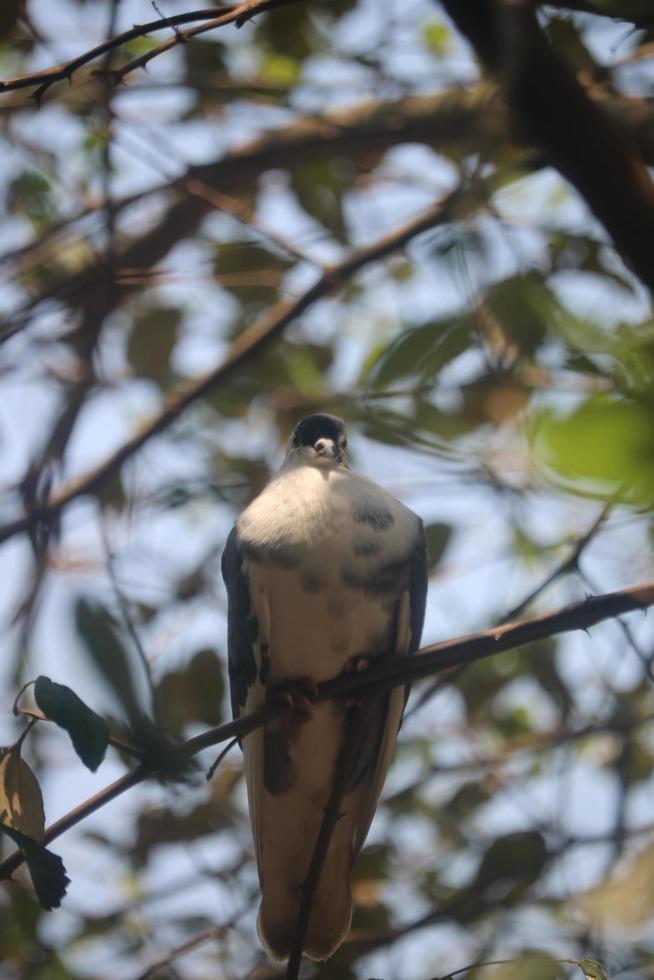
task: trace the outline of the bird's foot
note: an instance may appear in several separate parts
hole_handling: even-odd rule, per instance
[[[314,680],[308,677],[284,681],[277,688],[275,692],[275,698],[287,707],[287,711],[282,715],[281,722],[283,727],[290,733],[295,734],[298,726],[308,721],[313,716],[313,705],[318,694],[318,686]]]
[[[358,673],[367,669],[370,667],[371,661],[366,655],[356,655],[348,660],[342,672],[346,675],[354,673]],[[348,708],[361,706],[361,699],[355,695],[349,695],[344,698],[344,705]]]
[[[366,655],[355,655],[346,662],[343,672],[346,674],[357,673],[369,668],[371,661]]]

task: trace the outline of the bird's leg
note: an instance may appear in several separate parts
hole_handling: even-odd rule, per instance
[[[306,677],[286,680],[276,686],[274,693],[274,699],[287,706],[289,710],[281,717],[281,725],[292,735],[297,735],[297,726],[307,722],[313,716],[313,704],[318,694],[318,686],[312,678]]]
[[[347,675],[354,673],[358,673],[369,668],[371,663],[370,658],[365,655],[355,655],[348,660],[343,670],[343,674]],[[346,708],[357,707],[361,705],[361,699],[355,695],[350,695],[344,698],[344,703]]]

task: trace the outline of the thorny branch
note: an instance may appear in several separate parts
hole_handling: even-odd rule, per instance
[[[298,2],[298,0],[245,0],[241,3],[222,7],[213,7],[166,17],[140,25],[135,25],[130,29],[110,38],[69,61],[42,71],[0,81],[0,93],[29,87],[38,86],[31,96],[38,104],[51,85],[62,80],[71,80],[76,71],[106,54],[123,46],[133,40],[167,28],[177,28],[182,24],[192,23],[199,20],[208,22],[183,32],[177,29],[169,40],[117,70],[112,70],[108,73],[115,83],[122,81],[127,74],[139,67],[143,67],[155,57],[174,46],[187,41],[197,34],[233,23],[240,27],[256,15],[272,8]]]
[[[574,630],[587,630],[592,626],[630,611],[643,610],[654,604],[654,582],[648,582],[604,595],[592,596],[547,614],[425,647],[414,656],[386,661],[373,665],[364,671],[342,675],[319,685],[315,701],[320,702],[354,694],[359,698],[377,696],[396,687],[415,682],[437,672],[480,660],[539,639]],[[112,800],[156,773],[149,765],[142,763],[55,822],[45,831],[44,844],[49,843]],[[281,714],[285,707],[281,704],[267,706],[226,724],[216,727],[187,740],[179,748],[180,755],[192,756],[207,748],[238,736],[242,737]],[[0,879],[8,879],[23,862],[22,854],[16,851],[0,864]]]
[[[151,60],[180,43],[185,43],[195,36],[222,26],[233,23],[240,27],[256,15],[273,8],[299,2],[301,0],[245,0],[227,13],[217,17],[207,23],[199,25],[182,32],[176,31],[173,36],[150,51],[139,56],[111,74],[116,83],[122,82],[127,75],[136,69],[146,67]]]

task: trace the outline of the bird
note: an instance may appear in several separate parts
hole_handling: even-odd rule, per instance
[[[319,961],[328,959],[343,941],[352,923],[351,869],[367,835],[392,756],[408,692],[403,687],[354,705],[344,699],[311,703],[311,693],[319,683],[390,657],[409,655],[418,650],[424,620],[427,586],[425,533],[421,519],[378,484],[349,468],[346,425],[340,417],[321,413],[303,417],[293,429],[281,469],[237,518],[225,545],[221,565],[227,593],[228,665],[233,716],[237,718],[281,699],[291,703],[291,710],[241,738],[252,833],[261,889],[257,927],[260,940],[272,959],[284,960],[291,954],[303,888],[334,779],[336,766],[351,712],[365,711],[360,735],[348,761],[342,800],[311,905],[304,943],[304,955]]]

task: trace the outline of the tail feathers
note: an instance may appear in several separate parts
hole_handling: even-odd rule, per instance
[[[351,862],[350,847],[344,848],[342,840],[332,840],[313,899],[304,948],[305,955],[314,960],[322,961],[328,959],[343,941],[350,927],[352,914],[351,890],[349,878]],[[301,899],[302,885],[288,879],[288,869],[276,868],[277,874],[267,874],[262,891],[262,899],[257,925],[259,936],[263,944],[274,959],[281,960],[287,958],[290,954],[295,934]]]

